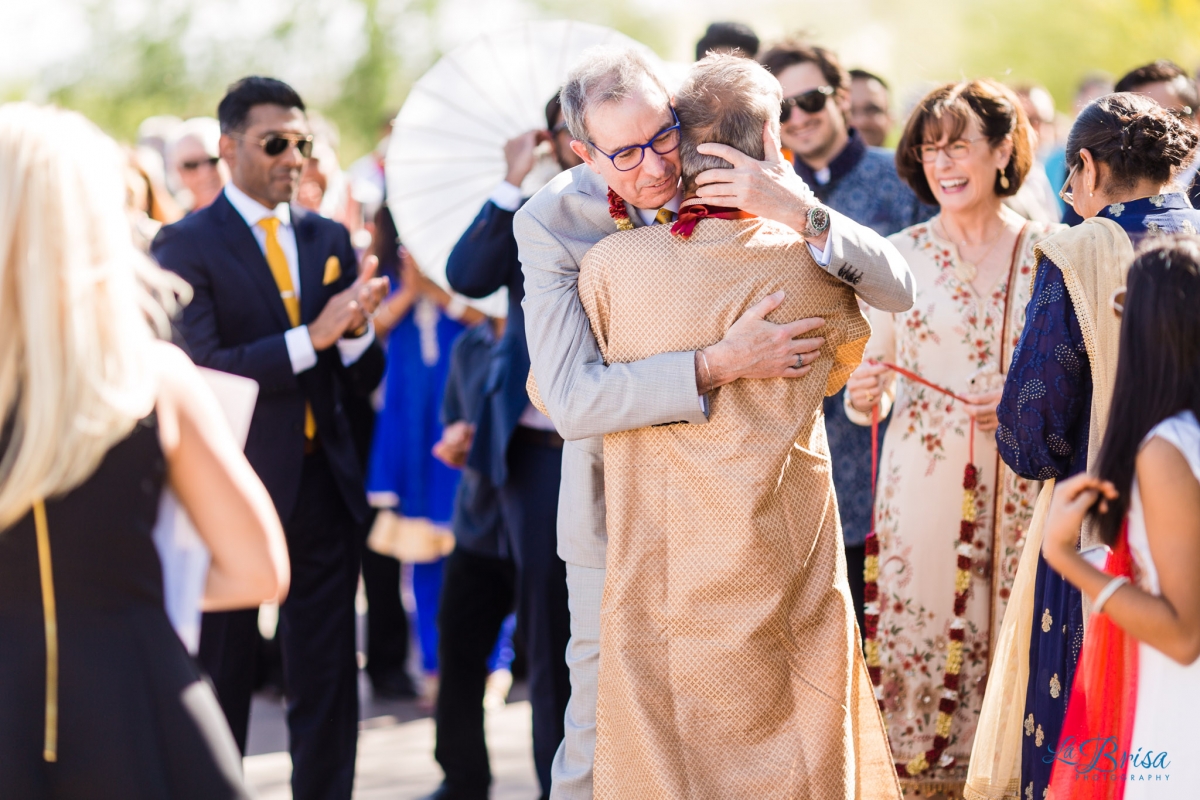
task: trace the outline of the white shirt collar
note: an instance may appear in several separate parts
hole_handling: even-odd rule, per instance
[[[635,209],[643,223],[647,226],[653,224],[660,209],[645,209],[635,208]],[[682,191],[677,191],[676,195],[661,207],[672,211],[677,217],[682,198]]]
[[[273,209],[267,208],[238,188],[231,180],[226,185],[224,189],[227,199],[234,208],[252,229],[263,219],[269,217],[277,217],[284,227],[291,227],[291,221],[290,206],[286,203],[281,203]]]

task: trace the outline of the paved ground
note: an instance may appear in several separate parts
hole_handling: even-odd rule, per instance
[[[355,800],[416,800],[437,789],[442,773],[432,758],[434,727],[430,718],[401,722],[386,717],[366,721],[360,734],[355,792]],[[528,702],[510,703],[504,710],[487,714],[487,733],[494,777],[492,800],[533,800],[538,794],[530,752],[530,714]],[[245,760],[247,782],[262,800],[291,800],[289,785],[291,763],[286,751],[248,756]]]
[[[434,726],[428,711],[412,700],[403,701],[376,699],[365,673],[359,672],[360,722],[354,800],[417,800],[436,790],[442,778],[442,771],[433,758]],[[536,800],[540,794],[532,760],[531,713],[523,681],[513,686],[507,707],[487,714],[485,726],[493,778],[491,800]],[[288,737],[282,701],[275,695],[259,694],[253,700],[244,767],[247,783],[261,800],[291,800],[290,784],[291,762],[287,751]],[[360,666],[364,661],[366,600],[361,588],[357,600]],[[265,636],[271,636],[276,623],[276,611],[266,607],[260,614],[260,626]],[[409,674],[420,675],[419,644],[414,638],[410,646]],[[406,567],[404,582],[405,607],[414,608]]]
[[[415,800],[432,792],[439,784],[443,774],[433,758],[434,728],[432,720],[412,701],[379,701],[371,697],[369,682],[363,676],[360,685],[363,720],[360,727],[355,794],[356,800]],[[531,715],[522,684],[516,685],[505,709],[487,714],[486,728],[494,780],[491,800],[535,800],[539,794],[531,756]],[[280,700],[261,694],[254,698],[245,764],[247,782],[261,800],[290,800],[290,758],[287,753],[287,732]]]

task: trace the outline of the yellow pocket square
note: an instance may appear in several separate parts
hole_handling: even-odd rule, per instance
[[[330,256],[326,261],[323,280],[323,285],[328,285],[338,280],[341,276],[340,262],[337,256]]]

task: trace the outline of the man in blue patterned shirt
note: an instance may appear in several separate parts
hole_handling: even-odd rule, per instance
[[[820,47],[790,41],[777,44],[761,56],[761,62],[781,83],[784,98],[781,121],[781,141],[791,156],[796,170],[823,203],[886,237],[932,217],[938,208],[924,205],[897,174],[893,151],[869,146],[848,122],[850,77],[833,53]],[[863,570],[865,538],[871,527],[873,500],[871,481],[871,430],[849,422],[843,410],[843,390],[825,400],[826,426],[846,552],[849,579],[860,630],[863,626]],[[880,425],[881,442],[886,423]],[[854,276],[841,276],[851,283]]]

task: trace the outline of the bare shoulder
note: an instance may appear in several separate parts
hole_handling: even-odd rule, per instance
[[[178,400],[194,389],[196,385],[202,381],[196,366],[188,356],[176,345],[163,341],[155,341],[150,349],[152,363],[159,379],[160,387],[160,395],[164,393]]]
[[[1152,436],[1139,451],[1136,463],[1139,487],[1143,494],[1155,491],[1156,487],[1170,488],[1172,492],[1187,488],[1194,489],[1196,496],[1200,498],[1200,486],[1187,459],[1175,444],[1162,436]]]

